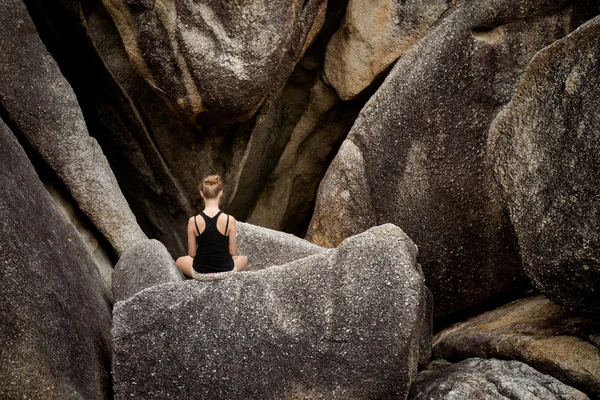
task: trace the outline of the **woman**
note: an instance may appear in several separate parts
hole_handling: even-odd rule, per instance
[[[237,272],[243,271],[249,262],[246,256],[237,256],[237,246],[236,237],[237,223],[234,217],[223,213],[219,208],[220,200],[223,194],[221,180],[218,175],[212,175],[205,178],[200,185],[200,194],[204,201],[205,208],[199,215],[189,218],[187,230],[189,255],[178,258],[176,264],[183,273],[197,280],[208,280],[223,279]]]

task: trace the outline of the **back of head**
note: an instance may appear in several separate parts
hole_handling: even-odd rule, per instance
[[[221,178],[217,175],[211,175],[204,178],[199,188],[205,198],[208,199],[216,198],[222,189],[222,183]]]

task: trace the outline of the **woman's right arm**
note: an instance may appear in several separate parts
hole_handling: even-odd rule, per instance
[[[191,217],[188,222],[187,232],[188,240],[188,255],[194,258],[196,254],[197,247],[196,242],[196,233],[195,228],[194,219],[195,218]]]

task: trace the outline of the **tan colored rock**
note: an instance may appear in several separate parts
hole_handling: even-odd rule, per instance
[[[358,96],[406,50],[426,33],[429,27],[438,20],[455,0],[411,0],[407,1],[381,0],[350,0],[347,7],[344,23],[334,35],[328,45],[324,70],[327,80],[335,89],[342,100],[349,100]]]
[[[512,359],[522,361],[543,373],[551,375],[565,383],[579,389],[596,398],[600,395],[600,348],[591,341],[592,337],[600,334],[600,321],[596,318],[574,313],[542,296],[537,296],[516,301],[452,326],[436,334],[433,339],[433,357],[456,361],[472,357]]]
[[[308,222],[299,218],[300,215],[311,215],[311,207],[314,203],[319,183],[327,169],[329,156],[337,147],[350,128],[353,121],[347,113],[353,117],[359,112],[343,104],[333,89],[318,77],[310,92],[308,103],[300,119],[294,127],[289,140],[264,190],[259,197],[247,222],[279,230],[295,232],[299,230],[297,225]]]

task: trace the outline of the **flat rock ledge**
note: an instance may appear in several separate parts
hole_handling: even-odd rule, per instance
[[[589,399],[587,395],[571,387],[564,384],[552,377],[541,373],[522,362],[491,359],[472,358],[436,371],[423,371],[418,374],[409,396],[410,400],[464,400],[468,399],[555,400],[585,400]]]
[[[429,351],[431,328],[431,307],[429,293],[415,260],[417,249],[411,240],[395,225],[386,224],[345,240],[337,249],[328,250],[282,265],[255,272],[244,272],[226,280],[207,283],[193,281],[166,284],[145,290],[115,306],[113,329],[114,346],[113,363],[114,392],[116,399],[142,398],[148,399],[189,398],[229,399],[370,398],[406,398],[423,351]]]
[[[124,300],[145,289],[165,283],[177,282],[181,282],[185,280],[184,276],[179,270],[170,254],[164,245],[160,242],[151,238],[140,243],[124,254],[117,263],[113,275],[113,293],[115,302]]]

